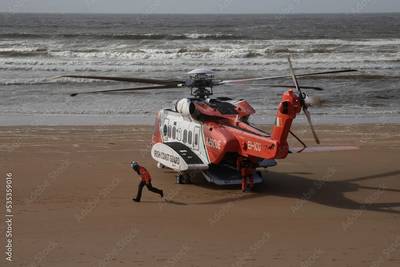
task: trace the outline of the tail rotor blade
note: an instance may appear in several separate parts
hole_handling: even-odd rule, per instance
[[[290,57],[290,55],[288,58],[289,68],[292,79],[295,86],[295,87],[299,93],[300,97],[300,100],[301,98],[302,102],[304,102],[304,98],[299,85],[298,81],[294,72],[294,71]]]
[[[311,120],[311,115],[308,110],[305,106],[303,106],[303,110],[306,116],[307,120],[312,132],[314,138],[316,143],[319,144],[320,144],[320,141],[317,135]]]

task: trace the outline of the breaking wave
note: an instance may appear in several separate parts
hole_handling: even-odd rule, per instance
[[[215,34],[197,33],[175,34],[159,34],[155,33],[133,34],[128,33],[124,34],[113,34],[91,33],[70,33],[33,33],[4,33],[0,34],[0,38],[19,39],[50,39],[54,38],[67,39],[81,38],[88,39],[118,40],[183,40],[188,39],[211,40],[235,40],[247,39],[247,37],[239,35],[217,33]]]
[[[48,51],[47,48],[0,48],[0,57],[30,57],[39,56],[48,55]]]

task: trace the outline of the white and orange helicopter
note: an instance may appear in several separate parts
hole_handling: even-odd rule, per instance
[[[156,162],[159,168],[168,168],[177,172],[177,183],[189,183],[192,176],[201,173],[208,182],[220,185],[230,185],[241,184],[242,178],[238,166],[242,162],[247,162],[251,169],[254,184],[263,183],[263,177],[256,169],[271,167],[277,164],[276,159],[285,159],[290,151],[287,139],[289,134],[293,135],[303,146],[298,152],[302,152],[307,146],[290,130],[293,121],[302,109],[306,117],[316,143],[320,143],[311,121],[307,96],[301,89],[323,90],[317,87],[300,86],[297,77],[331,74],[357,71],[351,69],[300,74],[296,76],[293,69],[290,57],[288,57],[290,75],[285,76],[267,77],[226,80],[215,80],[213,71],[206,69],[198,69],[188,72],[189,79],[185,81],[181,80],[164,80],[141,78],[115,77],[76,75],[66,75],[60,77],[69,78],[81,78],[152,84],[151,86],[97,91],[70,94],[73,96],[80,94],[112,93],[116,92],[123,93],[142,90],[181,88],[185,87],[190,88],[191,97],[177,100],[174,109],[162,109],[157,113],[153,133],[151,155]],[[294,85],[282,85],[282,87],[292,88],[283,93],[277,112],[275,121],[270,134],[258,128],[249,122],[249,117],[256,112],[247,101],[242,99],[236,100],[225,97],[211,98],[213,87],[228,84],[277,79],[291,77]],[[344,151],[349,148],[343,147]]]

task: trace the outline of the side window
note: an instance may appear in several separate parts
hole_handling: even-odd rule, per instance
[[[187,130],[185,129],[183,133],[183,143],[187,143]]]
[[[192,131],[189,131],[188,136],[188,142],[191,146],[192,142]]]
[[[172,138],[175,139],[176,139],[176,127],[174,126],[172,130]]]
[[[194,145],[197,146],[198,144],[198,134],[196,133],[194,137]]]
[[[181,141],[182,137],[182,130],[183,129],[179,128],[177,130],[177,140],[180,141]]]
[[[167,125],[164,125],[163,130],[163,135],[166,136],[167,136]]]
[[[168,137],[171,138],[171,127],[169,124],[168,129]]]

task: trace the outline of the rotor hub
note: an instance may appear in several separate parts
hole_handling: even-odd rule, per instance
[[[203,99],[208,97],[213,94],[213,90],[212,90],[214,83],[214,72],[208,69],[196,69],[189,72],[188,72],[190,80],[186,83],[191,89],[191,95],[195,96],[195,97]]]

